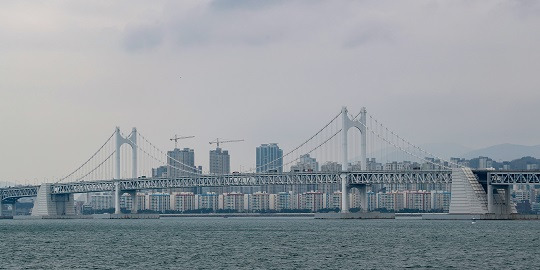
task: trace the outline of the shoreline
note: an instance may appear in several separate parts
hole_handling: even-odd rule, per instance
[[[172,218],[193,217],[216,217],[220,218],[239,217],[314,217],[316,213],[210,213],[206,214],[159,214],[160,218]]]

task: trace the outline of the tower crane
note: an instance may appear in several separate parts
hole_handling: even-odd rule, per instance
[[[215,138],[217,139],[208,143],[211,144],[216,144],[218,149],[219,147],[219,145],[223,143],[237,142],[241,142],[245,140],[244,139],[234,140],[223,140],[225,141],[218,139],[220,138]]]
[[[177,144],[178,140],[192,138],[196,137],[194,136],[180,136],[179,138],[179,136],[175,134],[174,138],[171,138],[170,141],[174,141],[175,143],[175,149],[177,148]]]

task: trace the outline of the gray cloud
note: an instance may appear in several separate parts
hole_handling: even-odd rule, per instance
[[[287,2],[283,0],[267,1],[261,1],[239,0],[212,0],[209,6],[214,10],[223,11],[237,10],[239,9],[256,10],[260,10],[284,4]]]
[[[417,144],[453,142],[474,148],[505,142],[534,145],[539,144],[540,126],[536,125],[540,98],[538,74],[540,67],[540,19],[537,1],[428,1],[282,1],[213,2],[209,1],[130,1],[40,4],[15,1],[0,4],[0,124],[3,130],[0,161],[4,169],[0,181],[29,179],[58,176],[81,164],[118,125],[126,131],[135,126],[163,150],[171,147],[170,136],[176,134],[197,135],[196,139],[182,142],[182,146],[195,148],[197,163],[207,167],[209,143],[213,138],[246,139],[244,143],[227,146],[232,155],[233,171],[254,164],[254,147],[261,143],[278,142],[286,151],[308,137],[345,105],[354,113],[363,105],[380,120],[406,138]]]
[[[132,51],[136,51],[149,50],[157,47],[162,44],[163,38],[163,34],[160,28],[156,25],[143,25],[141,26],[128,26],[125,31],[123,39],[123,45],[127,50]]]
[[[391,43],[395,41],[397,33],[396,29],[386,25],[375,23],[364,22],[356,27],[357,28],[352,29],[349,35],[345,40],[343,44],[346,48],[361,46],[366,44],[375,43]]]

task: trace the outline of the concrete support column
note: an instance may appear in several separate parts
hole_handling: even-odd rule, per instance
[[[138,205],[137,192],[136,190],[134,191],[130,191],[129,194],[131,197],[132,201],[132,205],[131,212],[132,214],[136,214],[138,211]]]
[[[369,212],[368,202],[367,193],[367,185],[362,185],[358,187],[360,195],[360,200],[361,204],[362,212]]]
[[[360,136],[361,143],[361,147],[360,151],[361,155],[361,170],[366,170],[367,168],[367,148],[366,150],[367,144],[367,123],[366,118],[367,112],[365,107],[362,107],[361,110],[360,114],[360,118],[359,120],[362,125],[360,125],[361,137]]]
[[[132,148],[132,178],[136,179],[138,177],[137,172],[137,146],[136,148],[137,140],[137,131],[135,127],[132,130],[132,132],[128,139],[130,139],[128,141]]]
[[[120,159],[121,159],[120,151],[122,143],[122,138],[119,127],[116,127],[115,138],[115,161],[114,178],[116,179],[120,179],[120,167],[121,163]]]
[[[348,181],[347,177],[348,165],[348,151],[347,132],[349,128],[349,123],[348,112],[346,107],[342,107],[342,148],[342,174],[340,174],[342,187],[341,186],[342,194],[342,198],[341,213],[349,213],[348,194]]]
[[[493,202],[494,198],[493,197],[493,187],[489,182],[487,185],[487,195],[488,209],[488,213],[494,213]]]
[[[0,200],[0,217],[3,216],[3,203],[1,199]]]
[[[12,203],[12,216],[16,216],[16,201]]]
[[[347,175],[348,174],[344,173],[340,175],[342,176],[341,177],[342,189],[341,187],[342,193],[342,198],[341,213],[349,213],[348,194],[348,190]]]
[[[505,198],[506,206],[505,213],[507,214],[511,214],[512,212],[512,204],[511,191],[511,187],[512,186],[509,185],[505,186]]]
[[[121,214],[120,201],[120,192],[121,194],[120,187],[120,182],[115,182],[115,188],[114,192],[115,196],[115,214]]]

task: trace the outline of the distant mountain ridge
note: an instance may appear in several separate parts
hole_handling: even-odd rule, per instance
[[[444,159],[449,159],[453,157],[461,157],[465,153],[473,151],[474,149],[461,145],[454,143],[432,143],[430,144],[426,144],[420,145],[421,148],[430,153],[438,156]]]
[[[419,146],[426,151],[443,159],[448,160],[453,157],[458,158],[464,158],[469,160],[483,156],[490,158],[496,161],[510,161],[530,156],[535,158],[540,159],[540,145],[529,146],[505,143],[475,150],[455,143],[434,143],[421,145]],[[399,151],[388,148],[383,151],[379,151],[372,153],[368,153],[368,156],[377,158],[377,160],[385,162],[390,161],[394,161],[411,160],[411,157],[407,155],[400,155]],[[429,156],[426,154],[421,154],[424,156]],[[355,160],[360,160],[357,156]]]
[[[517,159],[528,156],[536,158],[540,158],[540,145],[530,146],[521,145],[505,143],[471,151],[463,154],[460,157],[468,159],[477,158],[480,156],[485,156],[497,161],[509,161]]]

